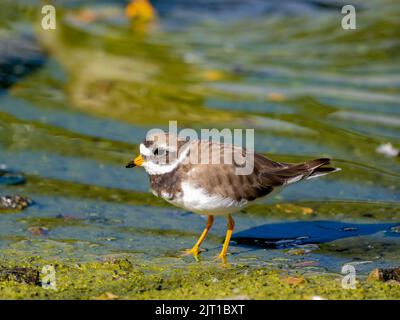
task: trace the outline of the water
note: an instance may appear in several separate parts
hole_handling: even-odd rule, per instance
[[[377,153],[376,148],[385,142],[399,147],[400,127],[400,55],[399,20],[400,6],[397,1],[383,1],[356,2],[358,30],[340,29],[340,3],[333,1],[288,1],[278,6],[271,1],[254,1],[250,4],[232,1],[195,2],[190,5],[184,1],[154,2],[159,15],[157,22],[146,25],[131,25],[123,15],[123,3],[108,1],[78,1],[58,7],[60,15],[56,31],[41,31],[33,2],[4,2],[2,11],[15,14],[2,16],[0,38],[2,42],[0,110],[0,163],[26,176],[27,183],[17,185],[0,185],[0,195],[19,193],[32,198],[35,204],[20,213],[4,213],[0,215],[0,245],[6,258],[8,250],[60,259],[72,258],[84,261],[110,254],[128,254],[156,263],[191,264],[191,258],[178,259],[179,251],[192,245],[205,224],[205,218],[170,206],[150,194],[147,176],[142,170],[125,170],[125,165],[138,151],[138,145],[148,130],[155,127],[166,128],[169,120],[177,120],[180,127],[203,128],[256,128],[256,150],[277,160],[294,162],[317,157],[330,157],[343,171],[323,178],[290,186],[281,193],[236,215],[237,241],[244,244],[232,244],[230,262],[296,268],[299,263],[312,261],[311,268],[339,272],[345,262],[361,263],[359,269],[365,272],[377,266],[399,265],[399,232],[389,231],[400,222],[400,160]],[[290,234],[301,237],[316,233],[328,237],[306,255],[288,255],[290,247],[267,248],[250,240],[256,236],[267,241],[276,225],[280,239]],[[218,253],[225,230],[225,221],[219,218],[204,246],[206,260]],[[28,229],[37,226],[49,228],[45,235],[33,236]],[[350,223],[352,234],[340,235],[341,223]],[[325,220],[333,229],[313,229],[319,220]],[[304,221],[307,228],[298,229],[292,221]],[[92,21],[83,10],[84,5],[96,18]],[[260,236],[259,227],[266,226]]]

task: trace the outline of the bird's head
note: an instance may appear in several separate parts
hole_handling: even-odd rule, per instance
[[[184,161],[187,156],[190,147],[188,146],[189,140],[179,140],[177,136],[164,132],[158,131],[155,133],[147,135],[146,140],[140,144],[140,155],[135,158],[126,165],[126,168],[132,168],[138,166],[143,166],[149,175],[158,175],[167,173],[173,171],[178,165]]]

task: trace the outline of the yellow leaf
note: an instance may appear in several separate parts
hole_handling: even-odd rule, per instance
[[[276,207],[281,210],[287,213],[301,213],[305,215],[309,215],[313,213],[313,209],[312,208],[299,206],[292,204],[276,204]]]
[[[285,100],[285,96],[284,95],[280,93],[273,92],[271,93],[267,96],[267,100],[271,101],[275,101],[280,102],[278,101],[283,101]]]
[[[215,81],[221,79],[223,75],[221,72],[214,70],[207,70],[203,72],[202,75],[206,80]]]
[[[154,20],[156,15],[153,7],[149,1],[147,0],[132,0],[128,6],[126,8],[125,12],[126,16],[132,19],[143,21],[149,21]]]
[[[304,278],[300,277],[289,276],[287,277],[282,279],[282,281],[284,284],[296,286],[302,284],[303,284],[307,281]]]

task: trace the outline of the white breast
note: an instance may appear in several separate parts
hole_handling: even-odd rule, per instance
[[[206,190],[202,188],[198,188],[194,187],[188,183],[184,182],[182,184],[182,192],[180,195],[169,200],[163,197],[167,201],[177,206],[196,213],[201,214],[226,215],[238,211],[243,208],[247,206],[248,202],[247,200],[243,200],[239,201],[216,194],[209,194]]]

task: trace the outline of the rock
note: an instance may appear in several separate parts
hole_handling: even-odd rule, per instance
[[[15,267],[11,268],[2,266],[0,266],[0,280],[3,281],[15,281],[21,283],[27,284],[40,285],[41,284],[40,280],[39,271],[31,268],[19,267]]]
[[[102,259],[103,261],[111,264],[116,265],[122,270],[126,270],[127,271],[131,270],[133,266],[132,264],[127,258],[123,257],[108,256]]]
[[[400,224],[399,226],[395,226],[390,229],[390,232],[396,233],[400,233]]]
[[[379,269],[375,268],[377,269],[372,270],[369,275],[367,279],[367,281],[375,281],[380,280],[380,276],[381,277]]]
[[[386,282],[391,281],[391,282],[395,281],[399,283],[400,283],[400,267],[394,267],[396,268],[380,269],[376,269],[372,270],[368,277],[367,281],[379,281]]]
[[[46,235],[48,232],[48,228],[44,227],[33,226],[33,227],[28,228],[28,231],[33,235],[37,236],[42,235]]]
[[[32,200],[26,197],[20,196],[21,195],[17,195],[13,196],[1,196],[0,199],[0,210],[22,210],[29,206],[31,203],[32,205]]]
[[[10,170],[7,170],[5,166],[0,165],[0,185],[15,185],[24,184],[26,181],[25,177],[20,173],[15,172]]]
[[[386,282],[386,284],[398,286],[400,286],[400,282],[395,280],[390,280]]]
[[[0,50],[0,89],[9,87],[38,68],[44,65],[46,58],[44,53],[37,42],[33,34],[24,33],[24,34],[13,33],[6,36],[0,33],[0,48],[5,48],[4,50]]]

